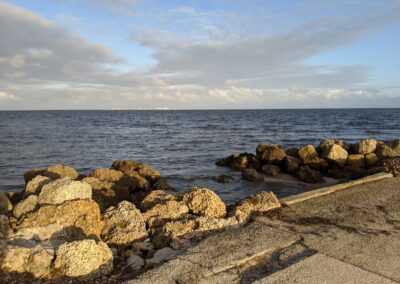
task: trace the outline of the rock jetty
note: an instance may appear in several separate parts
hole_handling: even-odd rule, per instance
[[[353,144],[348,143],[341,139],[325,139],[320,142],[318,146],[309,144],[298,148],[291,148],[284,150],[279,144],[261,144],[257,146],[255,154],[251,153],[243,153],[236,155],[231,155],[216,162],[216,165],[228,167],[242,172],[243,179],[254,182],[263,182],[267,176],[275,177],[279,177],[281,173],[289,174],[301,181],[307,183],[313,183],[317,184],[325,182],[325,177],[333,178],[340,181],[356,179],[369,175],[381,172],[389,171],[396,172],[399,164],[400,150],[400,139],[392,141],[378,141],[374,139],[365,139]]]

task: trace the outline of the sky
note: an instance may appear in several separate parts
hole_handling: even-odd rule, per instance
[[[333,1],[301,0],[220,0],[210,1],[92,0],[0,0],[0,110],[81,109],[227,109],[294,108],[343,108],[400,107],[400,0],[337,0]]]

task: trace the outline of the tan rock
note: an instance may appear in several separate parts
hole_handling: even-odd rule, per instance
[[[335,165],[340,166],[344,166],[347,160],[348,154],[348,152],[339,145],[338,144],[334,144],[330,146],[329,147],[323,154],[323,158],[327,160],[329,162]]]
[[[117,182],[125,175],[120,171],[119,171],[112,169],[103,168],[99,168],[97,169],[96,169],[91,173],[88,175],[91,177],[97,178],[98,180],[103,181],[113,182]]]
[[[268,176],[276,177],[280,175],[281,174],[281,170],[279,166],[274,165],[270,164],[266,164],[262,167],[261,171]]]
[[[365,166],[368,168],[370,168],[378,164],[379,160],[379,159],[376,154],[372,153],[368,153],[370,154],[365,155]]]
[[[364,139],[366,140],[362,140],[355,144],[355,152],[358,154],[362,154],[364,155],[369,154],[374,152],[377,146],[377,141],[374,139]]]
[[[226,213],[226,206],[223,201],[219,197],[219,196],[212,191],[206,188],[199,188],[195,187],[189,192],[185,193],[183,197],[183,201],[189,206],[190,212],[196,215],[203,216],[208,216],[220,218],[225,217]]]
[[[118,170],[122,172],[126,175],[132,177],[138,184],[138,188],[144,190],[149,188],[150,184],[153,184],[158,181],[160,177],[160,173],[156,170],[143,163],[131,160],[118,160],[112,163],[112,168]]]
[[[51,268],[51,264],[53,257],[53,255],[47,251],[40,245],[38,245],[32,248],[28,247],[10,246],[10,245],[5,248],[4,256],[1,262],[1,268],[4,272],[11,273],[28,273],[33,275],[34,277],[39,278],[49,276]]]
[[[311,160],[318,157],[318,154],[316,150],[313,145],[309,144],[305,146],[300,148],[298,152],[298,154],[300,158],[303,162],[306,161]]]
[[[125,174],[127,175],[131,172],[133,171],[136,172],[139,166],[143,164],[143,163],[137,161],[131,160],[117,160],[113,162],[112,167],[113,169],[121,171]]]
[[[75,278],[84,278],[82,279],[96,278],[101,276],[110,274],[113,270],[113,255],[111,251],[104,242],[97,242],[93,240],[83,240],[63,244],[59,247],[56,253],[56,259],[54,265],[54,269],[64,276]]]
[[[86,238],[90,236],[100,239],[100,235],[103,229],[104,223],[101,219],[99,207],[97,203],[92,200],[88,199],[84,200],[69,201],[59,205],[50,205],[39,208],[39,210],[26,216],[20,224],[16,228],[15,237],[23,238],[28,240],[31,239],[44,241],[49,240],[74,240]]]
[[[12,204],[6,195],[2,192],[0,192],[0,215],[7,215],[13,208]]]
[[[0,239],[3,239],[7,237],[9,229],[9,225],[10,226],[8,217],[4,215],[0,215]],[[0,251],[0,255],[1,257],[1,253]]]
[[[314,183],[312,184],[320,183],[324,183],[325,181],[322,174],[318,171],[309,167],[310,166],[300,166],[296,171],[294,175],[297,178],[301,181],[308,183]]]
[[[256,149],[257,155],[262,162],[273,164],[279,164],[283,163],[286,153],[283,149],[281,149],[280,145],[274,144],[259,144]]]
[[[299,167],[301,163],[300,159],[297,158],[292,156],[286,156],[284,162],[284,170],[288,173],[294,173]]]
[[[137,172],[143,177],[151,183],[152,185],[156,183],[160,178],[160,172],[156,170],[145,164],[141,164],[143,165],[139,165],[138,168]]]
[[[43,186],[51,182],[52,180],[49,178],[41,175],[37,175],[31,180],[27,183],[24,194],[25,194],[25,196],[34,194],[35,195],[39,195],[40,192]]]
[[[364,156],[363,154],[352,154],[354,155],[349,155],[347,159],[346,165],[352,168],[363,168],[365,167],[365,163]]]
[[[318,157],[314,157],[316,158],[310,159],[304,162],[304,165],[306,165],[313,169],[323,172],[326,172],[329,168],[329,163],[325,160]]]
[[[143,199],[140,204],[140,208],[142,211],[146,211],[158,204],[164,204],[169,201],[176,201],[177,197],[172,192],[163,190],[154,190],[147,194]]]
[[[135,241],[141,240],[147,237],[146,225],[142,216],[139,210],[131,203],[127,201],[122,201],[116,207],[111,207],[105,211],[104,216],[105,222],[105,226],[102,233],[103,240],[107,243],[111,245],[128,245]]]
[[[129,191],[129,187],[121,185],[111,182],[101,181],[96,178],[92,177],[88,177],[81,180],[91,185],[92,189],[92,199],[96,201],[99,205],[102,212],[108,208],[116,205],[120,202],[124,200],[130,200]]]
[[[24,215],[28,213],[33,212],[38,206],[38,197],[35,195],[29,195],[28,197],[17,204],[15,206],[13,210],[13,215],[18,219]]]
[[[135,189],[140,190],[147,190],[150,188],[150,184],[148,180],[147,180],[143,177],[137,172],[136,171],[132,171],[127,174],[127,176],[131,178],[131,179],[135,185]]]
[[[78,178],[79,174],[74,168],[68,166],[62,165],[54,165],[47,168],[36,169],[26,172],[24,175],[25,182],[27,183],[37,176],[39,175],[47,177],[53,180],[59,179],[62,178],[68,178],[73,180]]]
[[[257,213],[267,212],[267,211],[281,207],[281,205],[278,200],[276,196],[273,192],[262,192],[256,195],[252,195],[240,202],[233,210],[232,215],[236,217],[240,222],[244,222],[248,221],[252,214]]]
[[[166,222],[162,226],[151,229],[151,240],[153,244],[154,244],[156,248],[161,248],[169,246],[171,242],[195,230],[197,226],[197,222],[192,219],[184,219],[186,220],[181,220]]]
[[[322,153],[326,151],[330,146],[334,145],[338,145],[340,146],[347,151],[349,151],[350,147],[350,146],[346,141],[339,139],[325,139],[321,141],[318,147],[319,151]]]
[[[72,200],[85,199],[90,199],[92,196],[92,190],[90,185],[84,182],[71,180],[67,178],[63,178],[54,181],[43,186],[41,191],[39,195],[38,202],[40,205],[53,204],[60,204],[66,201]]]
[[[378,157],[380,159],[386,159],[391,158],[400,157],[400,139],[398,139],[391,142],[386,143],[382,143],[377,146],[375,153]]]
[[[151,218],[166,220],[172,220],[180,218],[183,214],[188,214],[189,210],[188,206],[183,202],[171,201],[167,201],[166,203],[162,204],[158,204],[150,209],[144,213],[143,212],[143,217],[146,222],[150,221]]]

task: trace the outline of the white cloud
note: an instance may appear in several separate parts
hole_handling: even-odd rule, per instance
[[[17,100],[20,98],[18,97],[17,97],[11,94],[8,94],[4,92],[0,91],[0,100]]]

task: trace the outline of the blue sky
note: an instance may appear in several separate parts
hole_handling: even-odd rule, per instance
[[[328,107],[400,107],[400,57],[397,52],[400,48],[400,1],[341,0],[337,1],[248,1],[242,0],[190,1],[100,0],[0,1],[0,39],[5,42],[0,45],[0,109],[110,109],[165,108],[190,109],[195,108],[305,108]]]

